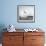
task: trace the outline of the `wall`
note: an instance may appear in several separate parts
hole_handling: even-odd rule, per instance
[[[24,28],[35,27],[39,27],[39,25],[42,27],[46,27],[45,25],[46,23],[44,20],[46,19],[46,15],[45,17],[46,13],[45,14],[46,10],[45,8],[46,8],[45,4],[46,2],[45,0],[2,0],[1,3],[1,11],[0,20],[0,24],[3,24],[7,26],[7,25],[11,24],[15,25],[16,28]],[[17,20],[17,5],[35,5],[35,23],[18,23]]]
[[[46,28],[46,20],[45,22],[46,18],[46,7],[45,3],[46,5],[46,0],[1,0],[1,9],[0,22],[0,26],[2,24],[6,26],[10,24],[12,24],[17,28],[23,28],[36,27],[40,27],[38,26]],[[35,5],[35,23],[18,23],[17,20],[17,5]]]

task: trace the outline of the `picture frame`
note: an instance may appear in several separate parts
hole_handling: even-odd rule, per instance
[[[17,5],[17,22],[24,23],[34,23],[35,21],[35,5]]]

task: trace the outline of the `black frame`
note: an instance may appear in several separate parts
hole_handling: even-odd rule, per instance
[[[19,23],[34,23],[35,22],[35,5],[17,5],[17,22],[19,22]],[[21,20],[19,21],[19,8],[20,6],[33,6],[34,7],[34,16],[33,16],[34,17],[33,19],[33,21],[30,20],[30,21],[29,20],[27,22],[25,22],[26,20],[23,21],[23,22]],[[29,21],[29,22],[28,22]]]

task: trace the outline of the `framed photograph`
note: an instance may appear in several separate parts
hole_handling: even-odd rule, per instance
[[[31,22],[31,23],[35,22],[35,5],[18,5],[17,8],[17,21],[20,22],[25,23],[23,22],[27,23]]]

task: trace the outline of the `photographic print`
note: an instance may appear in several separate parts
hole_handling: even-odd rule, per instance
[[[28,22],[26,23],[31,22],[35,22],[35,5],[18,5],[17,8],[17,21],[20,22]]]

